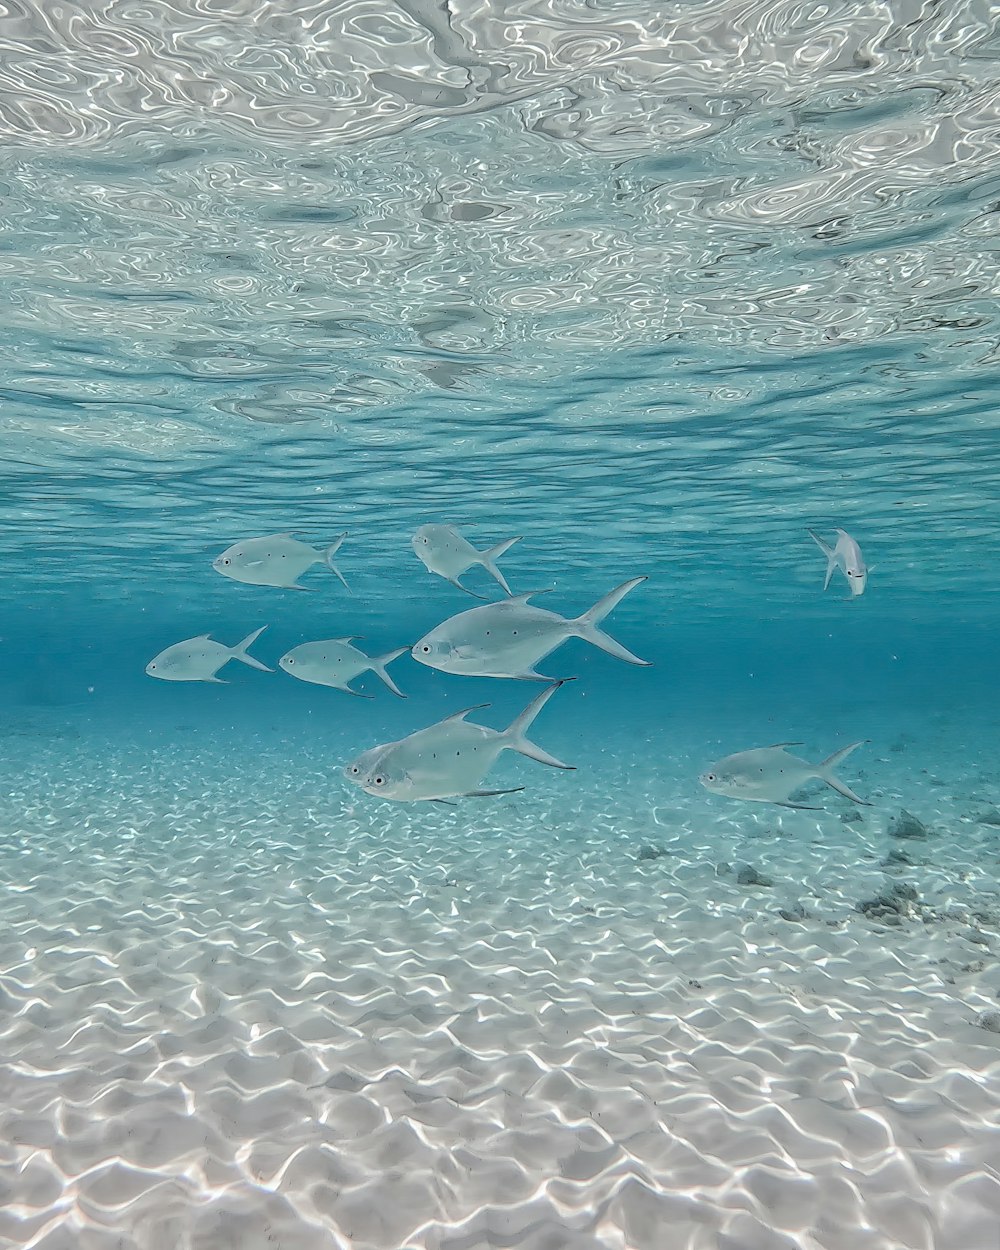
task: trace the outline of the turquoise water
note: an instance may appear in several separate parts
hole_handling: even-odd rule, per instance
[[[0,27],[0,526],[0,739],[0,1245],[48,1250],[495,1250],[1000,1250],[1000,807],[998,314],[995,224],[1000,184],[1000,51],[989,7],[900,4],[395,4],[10,5]],[[646,576],[603,626],[653,667],[632,667],[574,639],[539,665],[568,682],[542,711],[529,736],[575,772],[505,753],[485,784],[519,793],[446,805],[383,802],[345,780],[346,761],[476,704],[475,722],[503,730],[540,689],[533,683],[445,675],[402,657],[390,666],[401,700],[369,673],[353,683],[369,700],[293,680],[276,661],[298,643],[352,634],[371,655],[407,645],[475,601],[423,569],[409,540],[428,521],[455,524],[479,549],[521,535],[499,563],[513,590],[573,617],[627,578]],[[813,763],[864,739],[839,773],[870,807],[814,785],[804,813],[709,793],[697,779],[720,756],[788,740]],[[346,530],[338,562],[351,591],[320,564],[302,576],[309,593],[234,583],[211,566],[232,542],[292,529],[321,550]],[[166,646],[206,632],[230,646],[265,625],[251,652],[274,673],[228,663],[221,684],[152,681],[144,668]],[[809,536],[854,535],[873,571],[854,602]],[[475,568],[462,580],[495,599],[500,587]]]

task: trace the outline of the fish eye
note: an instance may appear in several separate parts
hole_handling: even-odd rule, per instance
[[[425,644],[421,649],[424,654],[428,654],[430,651],[430,646]]]
[[[712,781],[716,780],[716,777],[714,773],[710,773],[708,774],[707,775],[707,780]]]
[[[287,662],[289,666],[294,665],[295,661],[294,658],[289,658],[288,657]]]
[[[360,770],[357,765],[353,765],[351,769],[352,774],[357,775]]]
[[[229,565],[231,561],[230,560],[229,558],[224,558],[223,560],[223,564],[225,565]]]
[[[150,669],[152,670],[156,668],[156,664],[154,663],[150,665]]]
[[[374,779],[374,783],[378,786],[384,785],[385,778],[381,776],[376,776]]]

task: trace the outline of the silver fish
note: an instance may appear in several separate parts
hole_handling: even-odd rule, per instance
[[[503,575],[494,562],[521,539],[517,537],[499,543],[481,552],[471,544],[452,525],[426,524],[418,528],[411,541],[415,553],[428,570],[476,598],[485,599],[458,581],[462,574],[475,565],[482,565],[494,578],[509,596],[511,591]]]
[[[392,692],[402,698],[406,697],[393,681],[386,670],[387,665],[408,652],[408,647],[398,648],[380,656],[370,657],[350,644],[360,636],[348,636],[341,638],[305,643],[295,647],[281,657],[278,663],[282,670],[303,681],[335,688],[360,697],[372,698],[351,688],[350,681],[364,672],[373,671]]]
[[[827,566],[824,584],[824,591],[828,588],[833,572],[839,567],[847,580],[851,598],[859,597],[865,592],[869,570],[857,542],[843,530],[838,528],[835,532],[838,536],[836,546],[832,548],[820,538],[811,529],[807,531],[823,552],[827,559]]]
[[[787,753],[787,748],[800,743],[783,743],[741,752],[716,761],[699,778],[700,784],[714,793],[743,800],[770,803],[801,810],[823,810],[790,801],[792,795],[814,781],[822,781],[843,796],[860,805],[872,805],[861,798],[835,776],[832,770],[866,741],[861,740],[837,751],[817,765]]]
[[[344,775],[370,794],[398,801],[445,801],[457,797],[483,797],[514,793],[523,789],[490,790],[481,788],[483,780],[501,753],[509,749],[551,767],[568,770],[573,767],[562,762],[529,740],[526,735],[528,729],[548,700],[563,683],[556,683],[544,691],[503,731],[467,722],[465,718],[472,712],[488,705],[465,709],[399,741],[372,748],[358,756],[344,768]]]
[[[264,630],[265,626],[251,633],[234,647],[228,647],[204,634],[172,645],[163,650],[148,663],[145,669],[146,674],[154,678],[169,681],[202,681],[227,684],[215,675],[229,660],[237,660],[253,668],[267,672],[272,670],[248,654],[248,649]]]
[[[569,638],[581,638],[613,656],[634,665],[649,666],[649,662],[640,659],[598,627],[623,598],[647,578],[639,576],[619,586],[578,618],[566,618],[527,603],[534,595],[547,592],[534,591],[457,614],[428,633],[411,648],[411,655],[420,663],[444,672],[474,676],[546,681],[554,680],[535,671],[536,665]]]
[[[299,577],[316,563],[324,563],[349,590],[346,581],[332,560],[348,534],[342,534],[329,545],[323,553],[300,541],[290,532],[243,540],[230,546],[213,561],[212,567],[218,573],[233,580],[247,584],[297,590],[313,589],[298,584]]]

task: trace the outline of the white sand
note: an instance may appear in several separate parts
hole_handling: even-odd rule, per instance
[[[857,825],[840,820],[851,807],[829,792],[826,816],[747,809],[691,790],[698,752],[666,769],[605,757],[602,772],[564,777],[517,761],[504,773],[534,786],[527,795],[454,809],[389,807],[346,791],[326,752],[268,740],[240,753],[204,734],[179,735],[181,748],[131,749],[111,741],[54,739],[40,734],[5,738],[7,779],[0,810],[0,1245],[64,1250],[486,1250],[1000,1250],[1000,1036],[974,1025],[979,1011],[1000,1007],[1000,829],[962,819],[988,806],[973,796],[987,758],[956,760],[949,789],[908,786],[905,805],[950,832],[897,844],[921,862],[901,875],[920,892],[920,910],[894,928],[861,917],[853,905],[884,886],[885,825],[909,748],[873,750],[864,767],[885,794]],[[775,886],[744,888],[718,863],[753,863]],[[775,909],[800,902],[811,915],[802,922],[782,920]],[[639,861],[644,845],[667,853]]]

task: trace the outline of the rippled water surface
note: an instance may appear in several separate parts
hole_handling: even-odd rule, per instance
[[[0,1246],[58,1250],[1000,1250],[1000,813],[997,628],[1000,623],[1000,20],[986,0],[632,3],[628,0],[0,2],[0,707]],[[479,547],[523,535],[501,562],[515,591],[552,588],[551,608],[576,615],[625,578],[648,574],[607,627],[656,667],[634,669],[573,641],[542,670],[580,679],[555,695],[531,734],[576,773],[506,756],[491,782],[525,792],[448,808],[371,800],[342,778],[346,758],[474,703],[483,724],[506,726],[538,687],[441,676],[402,657],[392,666],[406,703],[367,676],[363,700],[229,664],[224,686],[155,683],[142,670],[160,648],[205,630],[229,644],[266,624],[254,651],[269,666],[299,641],[352,633],[374,654],[414,640],[469,600],[415,561],[409,537],[425,521],[455,522]],[[827,788],[799,813],[710,796],[696,778],[717,755],[800,737],[809,761],[865,738],[841,774],[872,806],[853,806]],[[316,567],[303,594],[238,585],[212,572],[212,558],[238,538],[293,529],[319,546],[349,531],[338,561],[353,593]],[[849,604],[805,530],[855,534],[873,568],[865,597]],[[923,832],[900,838],[901,809]]]
[[[247,528],[286,528],[288,514],[355,531],[360,561],[387,561],[428,510],[483,523],[503,497],[510,523],[554,547],[569,565],[620,565],[627,545],[669,579],[672,608],[695,610],[722,577],[794,578],[802,524],[847,518],[889,554],[894,592],[926,611],[926,586],[982,604],[998,539],[995,405],[1000,114],[995,16],[987,4],[679,4],[375,4],[6,5],[0,85],[4,228],[2,394],[4,562],[9,575],[44,561],[44,583],[179,577],[179,559]]]

